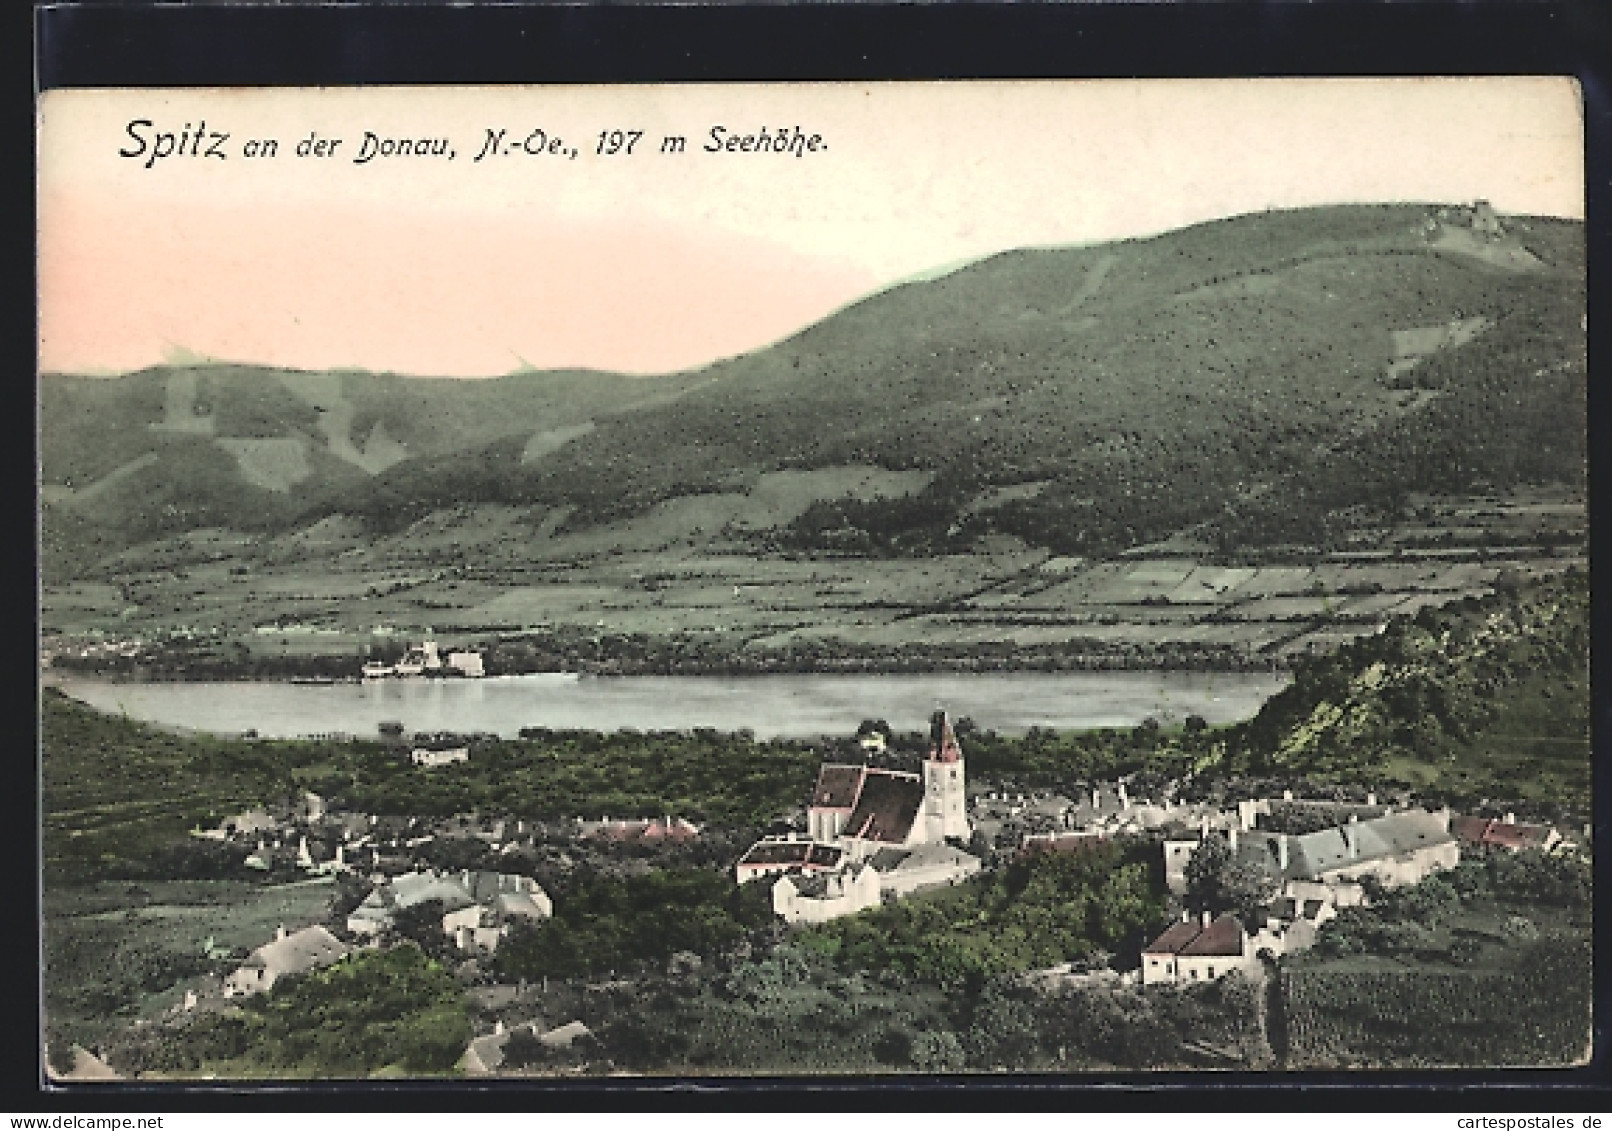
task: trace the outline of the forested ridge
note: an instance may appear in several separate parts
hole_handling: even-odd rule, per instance
[[[1010,534],[1059,553],[1103,556],[1188,529],[1226,553],[1276,543],[1325,544],[1351,507],[1392,516],[1408,493],[1582,481],[1584,452],[1583,226],[1568,221],[1508,216],[1501,243],[1532,262],[1518,269],[1428,238],[1432,207],[1387,204],[1266,212],[1096,247],[1018,250],[874,295],[768,348],[692,372],[638,380],[600,373],[522,373],[462,383],[350,372],[307,374],[238,366],[163,367],[113,380],[52,375],[42,383],[41,430],[47,577],[73,577],[131,544],[204,527],[275,533],[339,514],[362,519],[373,534],[401,529],[437,509],[494,502],[529,509],[532,528],[564,534],[633,519],[672,499],[746,495],[768,473],[860,466],[923,474],[926,487],[878,499],[830,495],[768,526],[705,533],[753,551],[907,556],[968,550],[989,534]],[[1475,334],[1407,358],[1394,335],[1474,325]]]
[[[1318,780],[1405,786],[1447,797],[1460,806],[1507,800],[1586,816],[1589,812],[1591,769],[1589,730],[1590,582],[1586,573],[1572,573],[1531,583],[1505,578],[1495,594],[1393,620],[1383,632],[1298,666],[1292,685],[1268,701],[1256,717],[1226,735],[1230,765],[1255,772],[1298,771]]]

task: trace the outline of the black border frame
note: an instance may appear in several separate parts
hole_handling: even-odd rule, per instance
[[[1199,3],[928,3],[625,4],[368,2],[246,3],[69,2],[40,5],[31,5],[31,93],[71,87],[311,86],[973,79],[1562,74],[1580,79],[1585,110],[1589,309],[1595,312],[1612,232],[1612,5],[1563,0],[1215,0]],[[914,1077],[679,1079],[532,1082],[266,1085],[85,1085],[44,1089],[29,1056],[7,1058],[4,1095],[13,1111],[217,1110],[248,1103],[290,1110],[424,1110],[469,1097],[497,1107],[529,1100],[646,1102],[664,1108],[786,1109],[803,1100],[896,1110],[1065,1101],[1196,1110],[1375,1108],[1394,1111],[1594,1111],[1612,1091],[1605,1013],[1597,1012],[1595,1059],[1581,1069],[1532,1071]],[[1608,535],[1597,502],[1612,497],[1612,462],[1593,441],[1609,431],[1599,317],[1589,327],[1591,567]],[[1609,598],[1596,593],[1592,602],[1593,735],[1612,725],[1603,654],[1612,620]],[[33,1006],[12,1032],[34,1026],[38,1004],[34,940],[7,943],[8,1000]],[[7,822],[11,860],[36,859],[37,799],[28,819]],[[33,424],[32,386],[14,382],[15,422]],[[1597,774],[1597,834],[1608,829],[1609,774]],[[34,453],[31,434],[4,449],[17,464]],[[32,367],[35,324],[30,318],[12,340],[23,342]],[[37,669],[31,664],[17,684],[33,688],[37,702]],[[1597,930],[1597,969],[1611,941]],[[20,507],[33,534],[33,507]]]

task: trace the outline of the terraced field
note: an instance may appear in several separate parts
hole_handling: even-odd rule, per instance
[[[715,542],[690,527],[770,514],[794,515],[827,488],[878,494],[917,487],[896,473],[846,468],[833,472],[777,473],[744,512],[716,497],[660,506],[646,516],[579,533],[555,533],[555,514],[501,505],[462,505],[438,511],[399,533],[375,539],[337,516],[276,537],[198,530],[123,552],[92,576],[45,589],[42,611],[49,653],[71,655],[113,640],[152,640],[188,634],[236,643],[254,656],[357,656],[372,644],[431,632],[452,644],[481,645],[509,635],[581,632],[604,638],[701,639],[722,653],[764,655],[824,644],[886,653],[979,645],[1098,654],[1136,649],[1215,648],[1236,662],[1285,663],[1376,632],[1391,618],[1490,592],[1502,577],[1516,580],[1581,567],[1585,506],[1581,492],[1535,489],[1501,495],[1410,499],[1401,522],[1343,550],[1217,560],[1203,548],[1153,546],[1107,561],[1058,556],[1007,537],[993,538],[973,552],[910,559],[759,554],[740,528]]]

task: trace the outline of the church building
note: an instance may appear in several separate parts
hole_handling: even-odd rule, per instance
[[[932,718],[930,748],[919,774],[874,767],[830,763],[822,766],[807,809],[807,833],[813,841],[841,845],[853,859],[862,859],[885,847],[905,847],[942,842],[949,838],[967,839],[972,832],[967,816],[963,756],[947,714],[938,710]]]
[[[980,860],[945,843],[950,839],[966,840],[973,834],[967,814],[963,755],[947,715],[938,710],[932,718],[929,749],[919,774],[864,765],[830,763],[822,765],[807,806],[807,836],[769,837],[753,845],[737,863],[734,874],[740,883],[764,876],[774,876],[774,910],[789,923],[823,922],[926,887],[957,882],[979,871]]]

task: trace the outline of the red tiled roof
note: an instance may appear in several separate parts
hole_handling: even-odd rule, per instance
[[[812,792],[810,804],[813,808],[851,809],[855,807],[863,785],[865,767],[835,764],[823,764]]]
[[[1169,927],[1144,949],[1143,953],[1158,954],[1176,954],[1199,933],[1202,928],[1195,922],[1176,922]]]
[[[1549,828],[1540,826],[1506,823],[1497,821],[1492,824],[1485,836],[1485,843],[1511,848],[1520,848],[1541,846],[1549,839]]]
[[[1466,816],[1451,818],[1450,831],[1460,841],[1476,845],[1488,845],[1513,849],[1543,846],[1549,839],[1551,830],[1548,826],[1514,823],[1492,818]]]
[[[1188,956],[1240,956],[1243,952],[1245,932],[1242,923],[1233,916],[1221,915],[1204,928],[1198,921],[1174,923],[1143,950],[1144,954],[1174,954]]]
[[[648,841],[668,841],[681,843],[699,839],[697,830],[685,822],[675,821],[670,823],[660,818],[644,820],[616,822],[602,827],[591,835],[595,837],[620,842]]]
[[[908,838],[924,798],[924,784],[917,775],[866,767],[863,771],[862,788],[855,808],[843,829],[844,836],[900,845]]]
[[[646,827],[642,835],[646,839],[654,839],[678,842],[687,842],[699,839],[698,831],[685,823],[677,822],[670,824],[658,820]]]
[[[1243,953],[1244,941],[1244,927],[1234,916],[1220,916],[1177,952],[1182,955],[1193,956],[1238,956]]]

